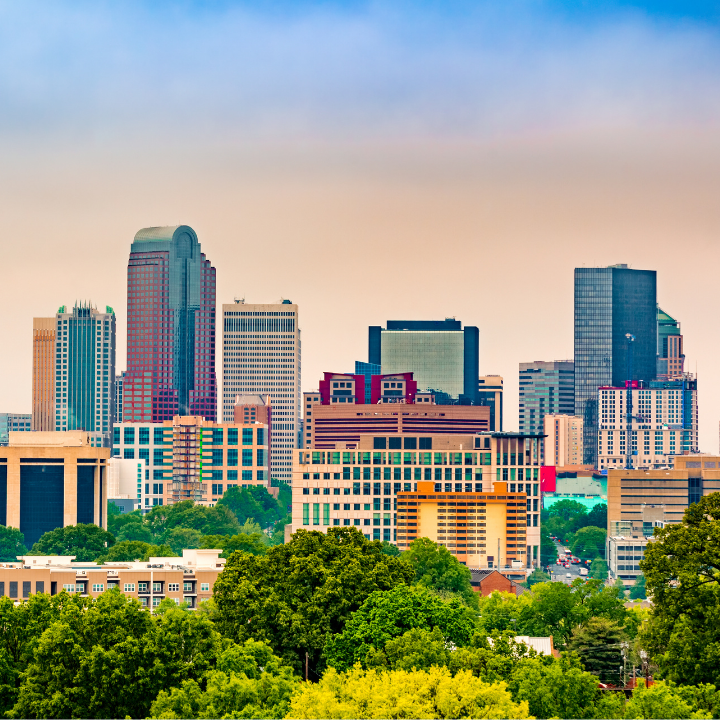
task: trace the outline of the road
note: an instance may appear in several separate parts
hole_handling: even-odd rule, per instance
[[[570,585],[576,578],[581,577],[580,572],[581,565],[571,565],[567,568],[556,564],[551,567],[551,579],[554,581],[560,581]],[[566,547],[556,541],[556,545],[559,557],[563,557],[565,548]],[[568,572],[572,577],[567,577]]]

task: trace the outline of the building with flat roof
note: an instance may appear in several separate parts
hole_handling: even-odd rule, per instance
[[[32,415],[24,413],[0,413],[0,445],[7,445],[9,441],[9,434],[11,431],[18,432],[28,432],[32,430]]]
[[[475,494],[524,495],[526,554],[533,562],[539,558],[540,508],[539,445],[543,436],[488,432],[460,435],[430,433],[426,435],[407,431],[396,435],[381,431],[361,435],[357,443],[339,443],[330,450],[299,451],[293,479],[292,533],[299,528],[324,529],[333,526],[356,526],[370,539],[399,543],[398,504],[399,493],[418,493],[418,482],[431,483],[433,493],[470,495]],[[479,567],[488,560],[480,551],[488,548],[474,548],[477,556],[467,560],[469,566]],[[501,483],[502,493],[494,490],[496,483]],[[498,539],[492,539],[493,548]]]
[[[117,589],[125,595],[137,599],[141,605],[150,609],[158,606],[165,599],[170,599],[179,605],[183,602],[190,609],[196,609],[200,603],[211,598],[214,584],[226,561],[218,556],[222,551],[218,549],[183,550],[183,557],[152,557],[146,562],[110,562],[100,565],[89,562],[74,562],[75,556],[21,556],[16,563],[0,563],[0,595],[19,602],[37,593],[57,594],[63,591],[94,599],[107,590]]]
[[[490,410],[490,430],[495,431],[503,431],[503,377],[498,375],[485,375],[478,378],[478,385],[477,398],[475,404],[481,406],[487,406]]]
[[[543,429],[546,436],[543,449],[544,453],[543,458],[544,464],[557,467],[581,465],[583,460],[583,418],[579,416],[552,413],[544,415]]]
[[[462,327],[462,323],[454,318],[448,318],[443,321],[387,321],[387,327],[373,326],[369,327],[369,363],[380,365],[382,374],[391,374],[413,372],[420,391],[429,390],[447,394],[451,400],[473,402],[477,399],[479,368],[479,329],[473,326]]]
[[[683,337],[680,323],[658,306],[657,311],[658,340],[657,353],[657,380],[683,379],[684,375],[684,362],[685,358],[683,346]]]
[[[575,414],[584,417],[583,464],[597,465],[597,442],[598,422],[597,391],[599,387],[621,387],[628,379],[648,382],[655,379],[657,368],[657,315],[656,272],[630,269],[624,263],[607,267],[584,267],[575,269],[574,298],[574,326]],[[633,347],[632,378],[627,378],[628,363],[627,334],[634,336]]]
[[[607,476],[601,472],[589,466],[570,466],[558,467],[545,465],[541,469],[542,486],[541,484],[543,509],[549,509],[557,502],[564,500],[571,500],[582,505],[589,511],[595,506],[607,503]]]
[[[56,318],[33,318],[33,358],[32,381],[32,431],[55,431],[55,374],[56,352]]]
[[[93,523],[106,529],[107,481],[106,463],[110,456],[110,448],[92,447],[90,435],[83,431],[53,432],[11,432],[9,446],[0,447],[0,524],[19,528],[25,538],[25,544],[29,549],[45,533],[60,527],[82,523]]]

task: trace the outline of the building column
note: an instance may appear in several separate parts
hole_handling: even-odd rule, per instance
[[[70,456],[66,456],[64,466],[64,526],[73,525],[77,525],[77,457]]]
[[[6,523],[8,527],[20,528],[20,461],[18,456],[13,453],[10,453],[7,464],[7,488]]]

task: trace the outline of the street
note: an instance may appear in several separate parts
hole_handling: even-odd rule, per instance
[[[580,568],[585,566],[580,564],[576,565],[570,565],[567,569],[561,565],[555,564],[551,566],[551,581],[563,582],[570,585],[574,580],[581,576],[580,573]],[[559,558],[563,558],[566,547],[559,542],[555,541],[556,546]],[[567,576],[568,572],[571,576],[569,579]]]

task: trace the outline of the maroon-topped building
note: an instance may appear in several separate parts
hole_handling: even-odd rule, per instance
[[[201,416],[215,422],[217,413],[217,388],[215,370],[216,270],[202,252],[196,233],[188,225],[144,228],[135,235],[128,264],[128,297],[127,370],[124,381],[123,402],[123,422],[161,422],[177,415]]]

